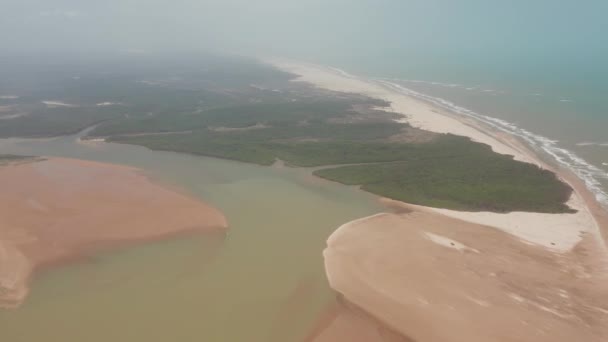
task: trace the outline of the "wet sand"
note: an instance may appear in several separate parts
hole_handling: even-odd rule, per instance
[[[20,305],[28,294],[28,283],[34,271],[43,267],[80,259],[104,249],[185,234],[204,232],[224,232],[227,227],[226,219],[218,210],[185,195],[153,183],[137,169],[128,167],[72,159],[52,158],[40,161],[0,166],[0,271],[0,307],[15,307]]]
[[[588,234],[572,251],[560,253],[526,243],[510,234],[485,226],[473,224],[434,213],[415,210],[405,214],[380,214],[348,223],[339,228],[330,238],[324,254],[327,273],[331,287],[389,328],[399,332],[403,338],[415,341],[606,341],[608,337],[608,317],[607,260],[601,242]],[[314,341],[327,341],[326,335],[331,334],[333,341],[350,341],[350,328],[365,329],[358,334],[372,334],[379,329],[358,322],[366,318],[343,306],[342,311],[315,336]],[[382,336],[375,336],[365,341],[392,341]]]
[[[390,342],[414,342],[411,339],[406,337],[394,330],[387,328],[385,324],[339,295],[335,303],[330,304],[316,324],[316,327],[305,340],[307,342],[334,342],[338,341],[361,342],[371,342],[375,341]]]
[[[398,92],[390,88],[334,69],[316,65],[282,60],[273,60],[269,62],[276,67],[299,76],[296,81],[309,83],[320,88],[343,92],[358,93],[390,102],[389,110],[403,115],[403,121],[415,127],[437,133],[449,133],[468,137],[474,141],[487,144],[497,153],[511,155],[517,160],[528,162],[557,173],[559,177],[573,187],[574,191],[568,204],[579,212],[573,215],[559,215],[535,213],[517,213],[500,214],[488,212],[463,212],[441,209],[433,209],[441,214],[500,229],[527,241],[544,247],[566,251],[574,247],[580,240],[580,235],[590,233],[596,235],[607,234],[608,227],[597,223],[597,217],[606,213],[600,208],[596,210],[597,202],[589,195],[589,191],[578,178],[566,170],[562,170],[547,164],[526,146],[513,137],[490,129],[471,119],[454,115],[436,106]]]

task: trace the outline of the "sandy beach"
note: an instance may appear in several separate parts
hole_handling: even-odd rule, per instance
[[[328,240],[328,246],[324,253],[326,269],[331,287],[369,314],[384,323],[386,328],[399,332],[405,341],[582,341],[605,341],[608,337],[608,292],[604,285],[607,279],[605,253],[592,236],[587,236],[569,253],[558,253],[526,243],[508,233],[429,212],[414,211],[404,214],[381,214],[348,223],[339,228]],[[371,321],[355,311],[342,309],[313,340],[328,341],[325,337],[330,333],[333,341],[351,341],[348,335],[353,326],[366,331],[358,334],[370,334],[377,330]],[[376,336],[365,341],[392,341],[382,336]],[[365,320],[368,326],[355,322]]]
[[[0,166],[0,269],[0,307],[15,307],[21,304],[27,296],[29,281],[34,271],[43,267],[84,258],[100,250],[189,233],[206,232],[224,232],[227,227],[226,219],[218,210],[193,198],[152,182],[138,169],[94,162],[60,158],[51,158],[46,160]]]
[[[430,104],[396,91],[379,83],[365,80],[336,69],[281,60],[271,60],[270,64],[299,76],[296,81],[309,83],[327,90],[363,94],[390,102],[389,110],[403,115],[403,121],[423,130],[466,136],[477,142],[489,145],[497,153],[512,155],[517,160],[535,164],[555,172],[575,190],[567,205],[578,211],[574,214],[549,214],[514,212],[503,214],[484,212],[466,212],[418,206],[382,199],[388,207],[398,207],[414,213],[403,216],[381,215],[352,222],[340,227],[329,239],[325,254],[326,270],[331,286],[350,303],[383,322],[388,328],[400,331],[403,337],[418,341],[565,341],[573,340],[604,341],[608,336],[601,326],[608,308],[600,299],[603,292],[596,284],[607,275],[606,232],[608,228],[607,214],[580,180],[567,170],[556,169],[546,164],[517,139],[491,130],[469,118],[462,118]],[[579,294],[582,288],[593,287],[588,293],[589,297],[561,305],[544,292],[561,284],[575,287],[571,290]],[[495,274],[518,268],[525,269],[531,265],[526,272],[514,276],[504,283],[471,277],[484,268]],[[345,330],[353,313],[344,307],[334,317],[336,323],[326,326],[333,335]],[[513,295],[506,291],[506,284],[523,288],[530,287],[530,293]],[[589,322],[586,317],[592,311],[597,312],[599,321]],[[444,260],[442,253],[457,253],[458,259]],[[411,260],[420,257],[426,268],[411,264]],[[438,287],[429,286],[411,287],[419,281],[423,284],[438,283]],[[485,318],[488,322],[471,325],[472,321]],[[559,274],[570,274],[573,280],[560,278]],[[472,293],[492,297],[478,300]],[[489,310],[493,313],[488,318],[479,313]],[[588,270],[573,276],[572,269]],[[381,337],[369,340],[391,341]],[[514,328],[517,336],[508,332]],[[485,326],[494,328],[484,332]],[[468,293],[455,295],[454,291]],[[589,309],[594,302],[598,307]],[[351,339],[345,337],[334,341]],[[533,289],[535,283],[542,284]],[[432,299],[435,305],[427,303]]]

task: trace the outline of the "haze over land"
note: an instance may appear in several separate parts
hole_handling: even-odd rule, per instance
[[[602,1],[588,1],[584,7],[575,1],[513,1],[506,3],[491,1],[467,0],[463,1],[385,0],[376,1],[316,0],[311,1],[281,0],[248,1],[244,0],[195,0],[165,1],[113,0],[101,2],[86,2],[71,0],[44,1],[40,0],[17,1],[3,0],[0,24],[0,37],[3,42],[3,55],[41,55],[100,57],[122,53],[171,55],[175,53],[210,51],[287,56],[328,62],[330,58],[344,62],[401,58],[404,64],[411,58],[418,62],[426,60],[439,66],[459,58],[480,63],[479,67],[495,65],[509,59],[531,56],[550,65],[561,61],[582,62],[590,58],[600,60],[608,51],[605,43],[603,15],[607,5]]]
[[[370,342],[606,341],[608,310],[605,285],[608,273],[608,105],[605,99],[608,71],[606,2],[541,1],[421,0],[284,0],[112,0],[92,3],[73,0],[0,0],[0,185],[0,307],[0,340],[55,341],[260,341]]]

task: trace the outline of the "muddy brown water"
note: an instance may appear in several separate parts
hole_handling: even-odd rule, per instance
[[[229,220],[230,230],[226,236],[211,235],[176,239],[126,248],[92,256],[83,262],[63,266],[37,274],[32,284],[32,291],[23,306],[15,310],[0,310],[0,336],[2,341],[62,341],[231,341],[299,341],[308,333],[320,313],[334,295],[327,285],[323,265],[322,253],[327,237],[340,225],[350,220],[383,211],[373,196],[355,189],[313,178],[307,170],[264,167],[217,159],[168,152],[150,151],[142,147],[94,142],[81,143],[76,135],[51,139],[0,139],[0,153],[69,157],[134,166],[142,169],[154,178],[187,191],[222,210]]]

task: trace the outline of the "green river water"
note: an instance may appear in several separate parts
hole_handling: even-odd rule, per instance
[[[235,341],[299,341],[309,332],[318,316],[334,296],[327,283],[323,267],[322,251],[328,236],[342,223],[383,210],[373,196],[355,189],[316,179],[305,169],[263,167],[223,160],[166,152],[151,151],[137,146],[97,143],[80,144],[75,136],[48,139],[0,139],[0,153],[71,157],[133,166],[143,169],[153,177],[186,190],[223,211],[231,224],[227,235],[184,238],[126,248],[93,256],[85,261],[43,272],[35,277],[30,295],[22,307],[15,310],[0,310],[0,341],[15,342],[118,341]]]

